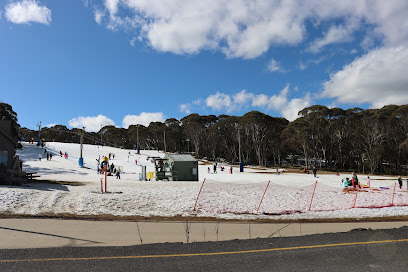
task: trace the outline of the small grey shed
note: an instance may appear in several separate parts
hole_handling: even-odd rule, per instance
[[[159,168],[155,176],[160,179],[166,179],[170,181],[198,181],[198,161],[194,157],[189,154],[166,154],[164,159],[162,160],[163,166]]]

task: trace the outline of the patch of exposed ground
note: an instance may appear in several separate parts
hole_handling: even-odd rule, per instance
[[[408,216],[383,217],[365,218],[359,219],[355,218],[319,219],[282,220],[276,219],[259,219],[249,220],[227,219],[208,217],[187,216],[187,217],[179,215],[170,217],[153,216],[149,217],[141,216],[117,216],[109,214],[101,215],[80,215],[65,213],[56,214],[52,213],[46,213],[34,215],[24,214],[0,213],[0,219],[10,219],[14,218],[25,219],[29,218],[38,219],[52,219],[75,220],[105,221],[123,221],[146,222],[178,222],[182,221],[195,222],[236,222],[267,223],[324,223],[347,222],[385,222],[408,221]]]

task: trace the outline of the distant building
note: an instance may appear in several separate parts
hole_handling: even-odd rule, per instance
[[[179,181],[198,181],[198,161],[192,156],[188,154],[166,154],[164,158],[155,158],[156,172],[156,179],[160,180]]]

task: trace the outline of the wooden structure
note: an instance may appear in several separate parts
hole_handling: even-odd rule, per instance
[[[19,157],[15,155],[15,150],[17,143],[13,138],[11,134],[11,120],[0,120],[0,184],[16,185],[20,185],[27,180],[27,176],[26,175],[27,173],[21,170],[21,165]]]

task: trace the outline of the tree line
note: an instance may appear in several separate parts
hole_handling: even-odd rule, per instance
[[[198,158],[235,163],[241,161],[247,164],[270,166],[295,165],[317,166],[336,171],[355,171],[369,173],[399,173],[406,172],[408,153],[408,105],[389,105],[379,109],[367,109],[355,108],[346,110],[317,105],[300,110],[299,118],[291,122],[283,118],[272,117],[257,111],[248,112],[242,116],[218,115],[220,116],[191,114],[179,120],[171,118],[163,122],[151,122],[148,127],[141,125],[131,125],[128,129],[106,126],[98,132],[86,132],[76,128],[70,129],[61,125],[41,129],[40,134],[47,141],[74,142],[79,144],[80,134],[84,133],[84,143],[93,144],[103,144],[130,149],[156,149],[171,152],[191,152]],[[38,138],[38,132],[25,128],[19,128],[19,135],[26,140]]]

